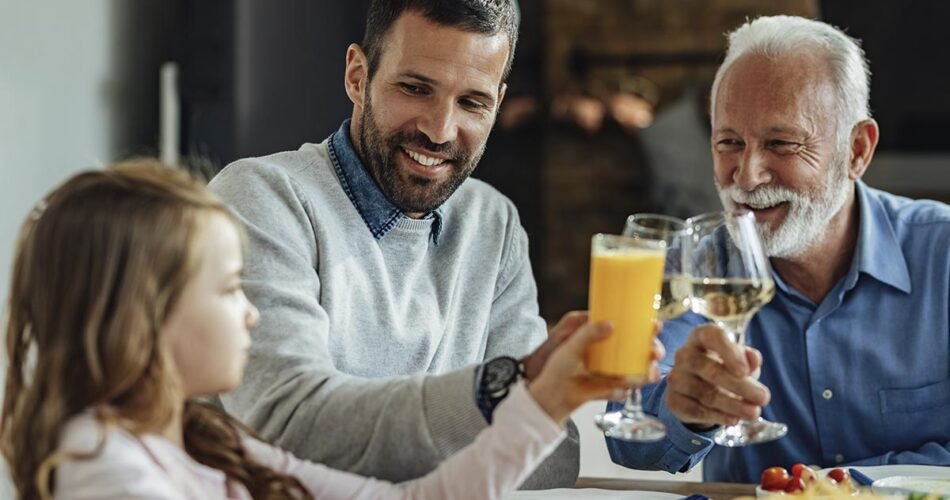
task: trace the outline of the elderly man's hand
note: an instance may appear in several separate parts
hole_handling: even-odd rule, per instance
[[[760,414],[761,406],[766,405],[770,398],[769,390],[756,379],[755,375],[761,363],[761,355],[756,349],[734,343],[722,329],[712,325],[703,325],[694,330],[685,344],[676,352],[674,366],[668,375],[667,404],[672,413],[683,423],[699,426],[730,425],[737,423],[741,419],[756,419]]]

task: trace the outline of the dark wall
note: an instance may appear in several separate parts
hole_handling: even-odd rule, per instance
[[[239,0],[236,14],[237,58],[236,70],[237,156],[259,155],[298,147],[305,142],[319,142],[339,127],[341,121],[351,115],[352,106],[344,92],[343,81],[346,49],[350,43],[361,42],[369,0],[349,0],[344,2],[333,0],[282,0],[278,2]]]
[[[950,2],[939,0],[898,1],[826,0],[821,3],[822,19],[846,30],[850,36],[861,39],[871,67],[871,100],[872,112],[881,127],[879,151],[930,152],[950,152],[950,91],[950,69],[945,63],[950,57],[950,31],[945,27],[950,15]]]

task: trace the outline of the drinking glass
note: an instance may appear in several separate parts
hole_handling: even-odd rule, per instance
[[[686,220],[687,236],[683,238],[683,269],[689,280],[691,310],[711,320],[727,332],[734,342],[744,344],[745,331],[748,323],[758,310],[772,299],[775,292],[775,285],[767,258],[756,230],[754,213],[746,211],[708,213]],[[734,447],[771,441],[787,434],[786,424],[771,422],[760,417],[755,420],[742,420],[737,425],[721,427],[715,434],[714,441],[721,446]]]
[[[666,245],[664,241],[615,235],[598,234],[592,238],[589,307],[591,322],[610,321],[615,327],[611,336],[590,346],[586,354],[586,366],[590,372],[613,377],[621,377],[641,385],[648,378],[653,348],[654,324],[657,308],[656,298],[660,295],[663,281]],[[595,416],[595,421],[608,437],[634,441],[651,441],[665,437],[665,430],[660,422],[631,406],[631,412],[609,412]]]

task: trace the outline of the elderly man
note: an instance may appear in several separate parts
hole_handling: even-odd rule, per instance
[[[344,85],[353,106],[352,118],[321,144],[304,144],[299,150],[234,162],[212,181],[211,188],[232,204],[249,231],[245,291],[262,312],[243,386],[221,400],[224,407],[276,443],[307,459],[396,482],[423,475],[470,441],[491,421],[492,412],[521,371],[530,379],[537,372],[551,344],[581,325],[583,315],[568,316],[543,346],[520,362],[506,355],[525,355],[548,337],[538,310],[536,287],[529,262],[527,238],[512,202],[487,185],[469,177],[483,152],[502,99],[517,39],[516,11],[512,0],[375,0],[370,4],[364,44],[348,47]],[[579,451],[576,438],[567,440],[524,486],[529,487],[572,486],[577,476]]]
[[[704,476],[706,480],[754,482],[766,467],[800,462],[819,465],[950,464],[950,214],[947,205],[929,201],[913,201],[872,189],[859,181],[873,157],[879,129],[870,116],[867,63],[857,43],[830,25],[800,18],[780,16],[753,20],[731,34],[728,53],[716,76],[712,92],[712,148],[715,180],[725,209],[752,209],[772,265],[777,288],[774,299],[758,313],[748,328],[748,349],[731,343],[723,331],[690,314],[667,324],[661,336],[671,354],[663,363],[670,372],[647,397],[646,411],[658,414],[670,430],[667,439],[654,445],[635,445],[607,440],[613,461],[626,466],[675,472],[688,470],[705,457]],[[761,416],[788,424],[788,436],[765,444],[739,448],[714,447],[710,437],[717,427]]]

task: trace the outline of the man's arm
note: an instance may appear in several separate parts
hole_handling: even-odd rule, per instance
[[[329,317],[320,305],[321,283],[315,270],[319,254],[310,215],[297,186],[277,168],[251,168],[247,165],[233,165],[212,182],[212,188],[234,207],[247,232],[247,254],[245,266],[245,292],[261,311],[261,322],[254,332],[250,358],[241,387],[221,399],[226,410],[259,431],[266,439],[302,457],[338,468],[397,482],[418,477],[435,468],[447,456],[469,443],[486,424],[473,400],[474,367],[438,376],[420,376],[365,380],[336,371],[329,349]]]
[[[666,426],[667,435],[664,439],[650,443],[633,443],[606,438],[608,451],[613,462],[632,469],[649,470],[662,470],[672,473],[688,471],[702,460],[714,446],[712,439],[713,430],[708,432],[698,432],[682,423],[670,410],[666,403],[668,384],[667,376],[672,368],[677,350],[686,343],[689,336],[694,328],[707,322],[703,318],[692,313],[688,313],[676,319],[666,322],[659,337],[666,349],[666,356],[660,363],[661,374],[665,377],[657,384],[642,387],[644,412],[657,418]],[[616,410],[622,408],[622,403],[610,403],[607,409]]]
[[[489,333],[486,348],[486,359],[504,355],[519,357],[527,354],[540,345],[546,339],[546,326],[539,314],[536,283],[533,275],[529,257],[527,235],[520,223],[516,212],[512,206],[506,245],[506,257],[500,271],[489,318]],[[567,437],[522,485],[522,489],[541,489],[573,487],[579,472],[580,449],[578,432],[573,422],[569,421],[567,425]],[[527,366],[528,377],[534,377],[535,366]]]

